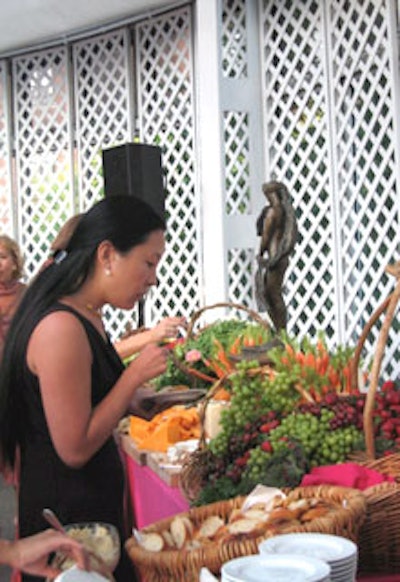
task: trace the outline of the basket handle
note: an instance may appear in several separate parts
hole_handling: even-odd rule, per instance
[[[187,328],[187,336],[188,338],[192,337],[195,323],[201,316],[204,312],[211,309],[225,307],[241,310],[247,312],[255,321],[263,326],[268,329],[270,328],[270,323],[260,316],[259,313],[244,305],[230,302],[221,302],[206,306],[201,308],[193,314]]]
[[[358,371],[362,350],[364,346],[366,340],[372,328],[387,308],[389,304],[392,294],[392,292],[376,310],[372,315],[365,325],[359,338],[354,351],[353,357],[351,360],[351,382],[352,390],[357,391],[359,390]]]
[[[366,445],[366,450],[368,458],[375,459],[375,453],[374,431],[373,422],[373,410],[375,398],[379,380],[379,374],[390,327],[400,298],[400,276],[397,276],[397,282],[394,290],[390,297],[387,308],[385,318],[380,331],[371,371],[371,380],[366,399],[363,416],[364,424],[364,429]]]
[[[372,315],[363,330],[357,344],[353,357],[351,365],[351,373],[352,387],[358,390],[358,369],[361,351],[370,331],[381,315],[385,312],[385,317],[381,328],[378,337],[371,370],[370,379],[370,383],[367,394],[363,414],[363,427],[367,458],[370,459],[375,459],[375,446],[374,435],[373,412],[376,395],[378,387],[380,370],[390,329],[400,297],[400,261],[396,263],[387,265],[385,271],[395,276],[396,280],[395,288],[376,310]]]

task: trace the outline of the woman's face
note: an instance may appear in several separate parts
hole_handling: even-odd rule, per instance
[[[14,259],[12,255],[5,245],[0,243],[0,284],[6,284],[10,283],[15,280],[16,266]]]
[[[149,290],[153,286],[157,284],[156,269],[165,249],[165,239],[163,230],[159,230],[151,233],[146,241],[125,254],[116,253],[111,266],[112,284],[112,301],[109,302],[115,306],[124,309],[131,309]]]

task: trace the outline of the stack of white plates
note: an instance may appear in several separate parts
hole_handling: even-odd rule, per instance
[[[314,557],[324,561],[330,565],[331,571],[330,578],[332,582],[353,582],[356,578],[358,554],[357,545],[346,538],[327,534],[315,533],[295,533],[275,536],[260,543],[259,550],[262,555],[270,555],[285,554]]]
[[[221,569],[221,582],[330,582],[330,566],[325,562],[316,558],[288,555],[283,554],[277,555],[263,555],[259,554],[242,557],[231,560],[225,563]]]

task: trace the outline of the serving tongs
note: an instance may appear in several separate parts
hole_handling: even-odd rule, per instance
[[[83,547],[91,559],[90,565],[92,569],[108,579],[111,582],[115,582],[115,579],[113,575],[112,571],[103,559],[95,552],[86,546]],[[55,513],[50,508],[45,508],[42,512],[43,516],[50,525],[56,530],[66,535],[68,535],[67,531]]]

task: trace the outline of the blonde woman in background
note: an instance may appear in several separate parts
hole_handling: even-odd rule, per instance
[[[23,273],[23,258],[19,247],[16,241],[6,235],[0,235],[0,359],[2,358],[4,343],[10,324],[14,314],[25,291],[26,286],[21,280]]]

